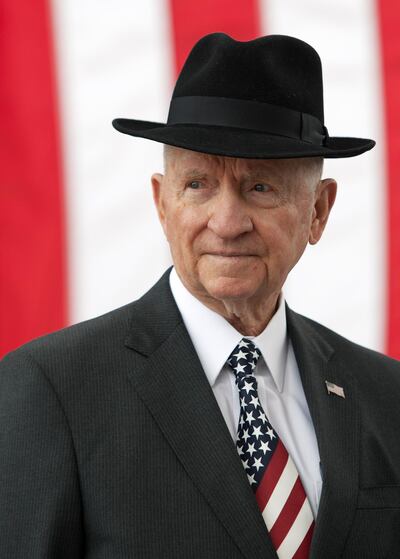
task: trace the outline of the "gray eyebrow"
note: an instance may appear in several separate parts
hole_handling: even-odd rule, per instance
[[[191,176],[196,176],[200,175],[204,176],[208,175],[205,171],[199,168],[194,168],[187,170],[182,173],[182,176],[190,177]]]

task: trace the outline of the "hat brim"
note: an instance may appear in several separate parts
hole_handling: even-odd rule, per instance
[[[264,159],[294,158],[320,156],[327,158],[340,158],[357,156],[373,148],[375,144],[374,140],[369,139],[346,137],[329,137],[324,145],[320,146],[299,140],[276,135],[272,135],[251,130],[218,126],[181,124],[177,125],[170,125],[154,122],[122,118],[118,118],[111,121],[114,128],[122,133],[194,151],[230,157]]]

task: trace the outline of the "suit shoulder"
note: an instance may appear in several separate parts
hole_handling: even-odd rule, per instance
[[[312,319],[289,310],[290,314],[295,317],[296,322],[301,322],[303,327],[309,331],[315,333],[319,336],[332,347],[337,355],[345,360],[351,359],[352,362],[357,362],[361,365],[369,366],[373,368],[378,367],[394,373],[400,381],[400,361],[375,350],[369,348],[352,341],[322,324]]]
[[[163,321],[163,315],[168,313],[168,309],[162,303],[164,299],[168,298],[168,278],[170,270],[169,268],[158,281],[158,282],[139,298],[125,305],[98,316],[61,329],[35,339],[22,345],[5,356],[0,363],[1,370],[12,368],[20,370],[29,363],[31,367],[35,366],[40,368],[53,380],[59,379],[82,378],[88,375],[104,375],[117,374],[118,366],[122,368],[122,363],[127,357],[127,341],[131,331],[139,331],[149,323],[159,323]],[[154,308],[158,309],[158,315],[150,311]]]
[[[22,345],[4,356],[2,361],[7,362],[11,360],[25,358],[33,359],[39,363],[44,362],[56,362],[73,355],[84,357],[92,351],[96,351],[102,347],[113,342],[124,341],[133,312],[135,301],[96,317],[71,325],[34,339]]]

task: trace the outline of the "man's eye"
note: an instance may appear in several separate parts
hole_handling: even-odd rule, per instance
[[[197,189],[201,188],[202,183],[199,181],[192,181],[188,183],[188,187],[191,189]]]
[[[270,191],[270,186],[262,183],[258,183],[254,185],[254,189],[258,192],[267,192],[269,189]]]

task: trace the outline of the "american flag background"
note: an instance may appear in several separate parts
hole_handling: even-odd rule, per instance
[[[285,283],[284,294],[291,307],[357,342],[400,359],[400,4],[395,0],[301,0],[204,0],[195,3],[184,0],[84,0],[0,0],[0,114],[1,128],[0,177],[0,356],[37,336],[108,311],[139,297],[154,283],[172,261],[151,199],[150,174],[162,170],[162,145],[117,133],[111,126],[112,118],[123,117],[165,122],[175,78],[194,41],[208,32],[223,31],[242,41],[266,34],[289,34],[306,41],[319,51],[323,66],[326,126],[332,136],[353,136],[376,139],[376,148],[358,157],[325,161],[324,176],[338,179],[338,196],[321,242],[309,247]]]

